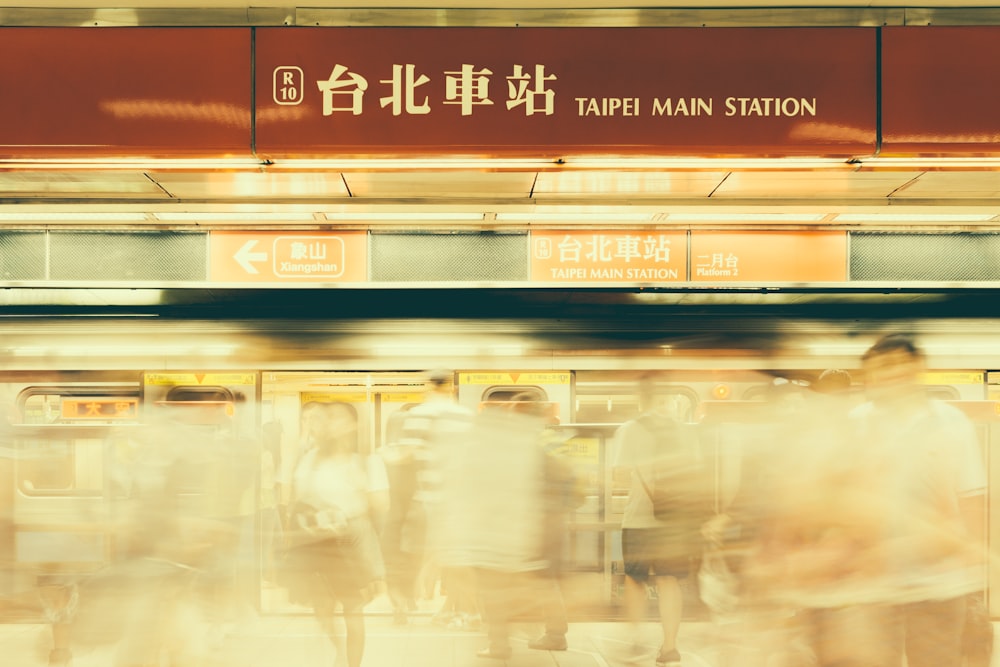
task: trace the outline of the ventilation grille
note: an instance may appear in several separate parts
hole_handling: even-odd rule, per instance
[[[81,280],[166,281],[204,281],[206,277],[206,235],[202,233],[176,233],[154,232],[145,233],[132,231],[119,233],[109,232],[52,232],[50,238],[50,280]]]
[[[991,281],[1000,280],[1000,234],[965,234],[851,233],[850,276],[851,281]]]
[[[44,280],[46,276],[45,249],[45,232],[15,232],[0,232],[0,279],[7,281],[14,280]]]
[[[383,282],[461,281],[525,281],[528,277],[527,243],[525,234],[506,234],[484,233],[447,234],[381,233],[371,235],[371,280]]]

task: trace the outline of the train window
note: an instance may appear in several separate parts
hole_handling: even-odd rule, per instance
[[[634,418],[641,414],[634,387],[622,387],[619,391],[604,391],[597,393],[578,390],[576,398],[576,422],[583,424],[619,424]],[[677,408],[678,416],[682,421],[690,422],[694,420],[695,408],[698,403],[698,397],[695,391],[684,385],[663,385],[662,390],[665,394],[678,396]]]
[[[784,378],[776,378],[774,382],[768,384],[753,386],[747,389],[743,395],[743,400],[755,400],[762,401],[767,400],[769,396],[774,395],[784,396],[795,395],[806,397],[810,394],[809,382],[798,380],[788,380]],[[926,385],[925,390],[929,397],[940,400],[950,401],[962,399],[960,393],[955,387],[946,385]],[[859,389],[862,394],[864,389]]]
[[[742,400],[757,401],[766,401],[773,397],[804,396],[810,392],[810,383],[804,380],[775,377],[770,383],[751,386],[743,392]]]
[[[104,476],[104,457],[105,441],[100,438],[75,438],[71,440],[59,439],[33,440],[29,442],[22,442],[18,452],[17,467],[18,488],[27,495],[47,495],[53,492],[98,493],[102,487]]]
[[[550,424],[556,424],[560,423],[559,404],[549,400],[545,390],[537,386],[493,386],[483,392],[483,398],[479,406],[481,410],[488,407],[498,407],[542,417]]]
[[[221,386],[195,386],[179,385],[170,388],[163,400],[155,401],[156,406],[168,409],[167,415],[176,422],[192,425],[205,426],[227,424],[235,414],[235,405],[237,398],[229,388]]]
[[[221,386],[193,386],[180,385],[169,388],[164,401],[168,403],[173,403],[177,402],[184,403],[201,401],[202,402],[235,402],[235,396],[229,388]]]
[[[403,426],[408,412],[419,403],[406,403],[399,407],[391,413],[387,417],[384,429],[384,444],[390,446],[398,444],[403,435]]]
[[[548,395],[541,387],[535,386],[492,386],[485,390],[482,397],[483,402],[535,401],[540,402],[548,401]]]
[[[105,451],[108,440],[105,433],[97,437],[93,428],[111,424],[136,423],[138,418],[138,392],[136,386],[102,385],[70,386],[34,386],[23,389],[15,401],[17,425],[30,428],[22,435],[15,431],[17,454],[16,472],[17,486],[24,495],[44,495],[73,493],[91,495],[100,492],[104,483]]]
[[[138,421],[139,403],[137,388],[130,386],[111,385],[107,386],[34,386],[23,389],[16,398],[17,423],[33,425],[77,423],[134,423]]]
[[[959,392],[955,387],[944,385],[928,385],[925,388],[929,397],[936,399],[948,401],[955,400],[960,400],[961,396]]]

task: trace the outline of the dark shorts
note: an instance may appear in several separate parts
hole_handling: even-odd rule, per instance
[[[691,574],[701,551],[700,540],[696,534],[677,530],[672,528],[622,528],[622,549],[625,574],[637,582],[646,582],[650,575],[683,578]]]

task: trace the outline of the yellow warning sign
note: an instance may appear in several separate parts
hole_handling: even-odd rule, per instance
[[[555,372],[475,372],[459,373],[458,384],[463,385],[570,385],[572,373],[568,371],[557,371]]]
[[[149,386],[256,386],[256,374],[251,372],[213,373],[200,373],[186,372],[184,373],[145,373],[144,378],[144,383]]]
[[[322,393],[318,392],[304,392],[300,394],[300,399],[302,404],[311,402],[326,403],[340,402],[345,403],[361,403],[371,400],[371,395],[361,392],[354,392],[334,393],[326,392]]]
[[[384,393],[381,395],[383,403],[422,403],[425,398],[425,394],[419,393]]]
[[[922,374],[921,381],[926,384],[939,385],[970,385],[983,384],[985,381],[985,373],[981,371],[933,371]]]

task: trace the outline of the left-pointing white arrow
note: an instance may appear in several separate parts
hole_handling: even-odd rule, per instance
[[[234,258],[244,270],[251,274],[257,274],[260,272],[253,266],[252,262],[257,261],[265,261],[269,258],[266,252],[252,252],[253,248],[257,244],[257,240],[249,240],[234,254]]]

